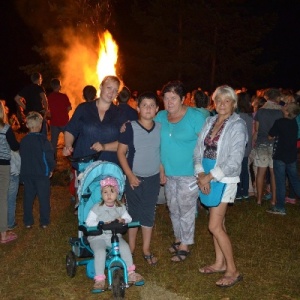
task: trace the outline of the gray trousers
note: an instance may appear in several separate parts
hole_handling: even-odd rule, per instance
[[[165,186],[165,191],[167,200],[167,204],[169,208],[170,213],[170,217],[172,222],[175,238],[179,240],[184,244],[189,245],[194,243],[195,219],[197,202],[199,190],[197,189],[190,191],[188,185],[195,181],[195,176],[167,176],[167,182]]]
[[[94,254],[95,276],[102,275],[104,275],[105,268],[106,252],[106,248],[111,246],[111,238],[104,238],[100,236],[98,236],[89,239],[90,246],[94,253]],[[121,258],[126,262],[127,268],[132,266],[133,264],[132,255],[129,246],[125,240],[121,237],[119,237],[119,244],[120,254]]]
[[[0,165],[0,232],[4,232],[7,230],[8,226],[8,207],[7,198],[9,186],[10,178],[10,165]]]

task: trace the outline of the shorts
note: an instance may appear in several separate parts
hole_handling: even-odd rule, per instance
[[[262,144],[257,147],[256,146],[256,151],[254,159],[254,165],[257,167],[264,167],[264,168],[268,167],[273,168],[273,161],[272,157],[273,153],[273,145]]]
[[[141,180],[141,182],[139,186],[132,189],[129,183],[128,178],[126,178],[125,189],[126,203],[128,212],[131,217],[133,222],[140,221],[141,226],[148,227],[153,227],[155,218],[155,212],[156,204],[158,200],[158,196],[160,188],[160,173],[152,176],[146,177],[141,177],[137,176],[137,178]]]
[[[237,183],[226,183],[226,187],[221,200],[222,203],[233,203],[235,199],[237,191]]]

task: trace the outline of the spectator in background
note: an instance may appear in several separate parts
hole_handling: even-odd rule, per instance
[[[48,109],[48,100],[43,87],[41,86],[42,82],[42,74],[36,72],[31,75],[31,84],[25,87],[16,95],[14,99],[17,104],[21,107],[22,111],[26,116],[29,112],[34,111],[38,112],[42,115],[44,120],[42,125],[41,132],[47,136],[47,129],[46,118],[49,112]]]
[[[253,124],[252,109],[250,101],[251,101],[251,97],[248,93],[242,92],[238,94],[238,99],[237,106],[239,115],[241,119],[245,121],[247,129],[248,135],[248,142],[245,150],[240,177],[240,181],[238,184],[237,191],[236,200],[248,199],[249,195],[248,196],[249,186],[249,165],[248,158],[250,154],[252,148],[252,144]]]
[[[196,109],[200,111],[204,114],[205,118],[206,118],[211,115],[210,114],[209,110],[207,108],[209,100],[208,96],[201,90],[195,90],[192,95],[193,103],[194,101]]]
[[[8,232],[8,204],[7,200],[10,178],[10,170],[11,150],[16,151],[19,149],[19,145],[11,128],[7,123],[7,116],[5,112],[5,108],[2,101],[0,101],[0,228],[1,238],[0,240],[1,244],[7,243],[12,241],[16,239],[17,235],[12,232]]]
[[[97,95],[97,91],[95,87],[91,85],[88,85],[84,87],[83,92],[83,96],[84,100],[88,102],[91,101],[95,100]]]
[[[274,165],[274,170],[276,185],[276,205],[266,211],[269,213],[282,215],[286,214],[285,206],[286,184],[286,174],[288,175],[288,179],[295,193],[300,197],[300,183],[297,170],[297,148],[298,126],[295,118],[300,112],[300,107],[295,103],[290,102],[283,107],[284,118],[276,120],[269,132],[269,136],[271,139],[275,138],[274,145],[273,159]]]
[[[56,151],[59,135],[59,134],[64,132],[65,127],[69,120],[68,112],[72,109],[71,104],[67,95],[60,92],[61,88],[61,83],[59,79],[53,78],[50,83],[51,87],[53,91],[48,97],[49,109],[50,113],[49,115],[50,119],[51,141],[52,146],[55,154],[55,159],[57,156],[57,151]]]
[[[256,146],[254,164],[257,168],[256,189],[257,187],[257,204],[261,206],[262,200],[265,181],[265,177],[268,166],[270,171],[271,192],[272,196],[271,200],[271,204],[275,206],[276,198],[276,186],[274,174],[273,169],[273,161],[272,157],[273,149],[273,141],[268,139],[269,132],[271,128],[276,120],[283,117],[282,107],[278,104],[281,98],[281,93],[278,89],[274,88],[269,88],[264,95],[267,101],[257,112],[254,118],[255,120],[255,124],[256,142],[255,140]]]
[[[137,110],[133,109],[129,104],[128,106],[128,102],[131,96],[131,93],[129,89],[125,86],[124,86],[120,92],[117,98],[117,99],[119,103],[119,108],[122,112],[127,120],[133,121],[138,119],[138,115]]]

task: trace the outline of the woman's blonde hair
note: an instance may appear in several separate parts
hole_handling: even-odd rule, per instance
[[[220,98],[227,98],[233,101],[234,109],[238,108],[237,107],[237,103],[238,99],[236,92],[235,93],[234,89],[227,85],[223,85],[218,87],[217,87],[212,96],[213,101],[215,102]]]
[[[3,126],[8,122],[7,117],[5,110],[5,108],[4,104],[2,100],[0,100],[0,125]]]

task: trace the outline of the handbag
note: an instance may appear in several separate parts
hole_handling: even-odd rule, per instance
[[[200,189],[199,191],[199,195],[201,203],[207,207],[215,207],[219,205],[223,196],[226,186],[226,184],[221,182],[215,181],[211,181],[210,184],[210,193],[208,194],[204,194]],[[216,161],[216,160],[205,158],[203,158],[202,163],[204,170],[205,174],[209,174],[210,170],[214,168]]]

